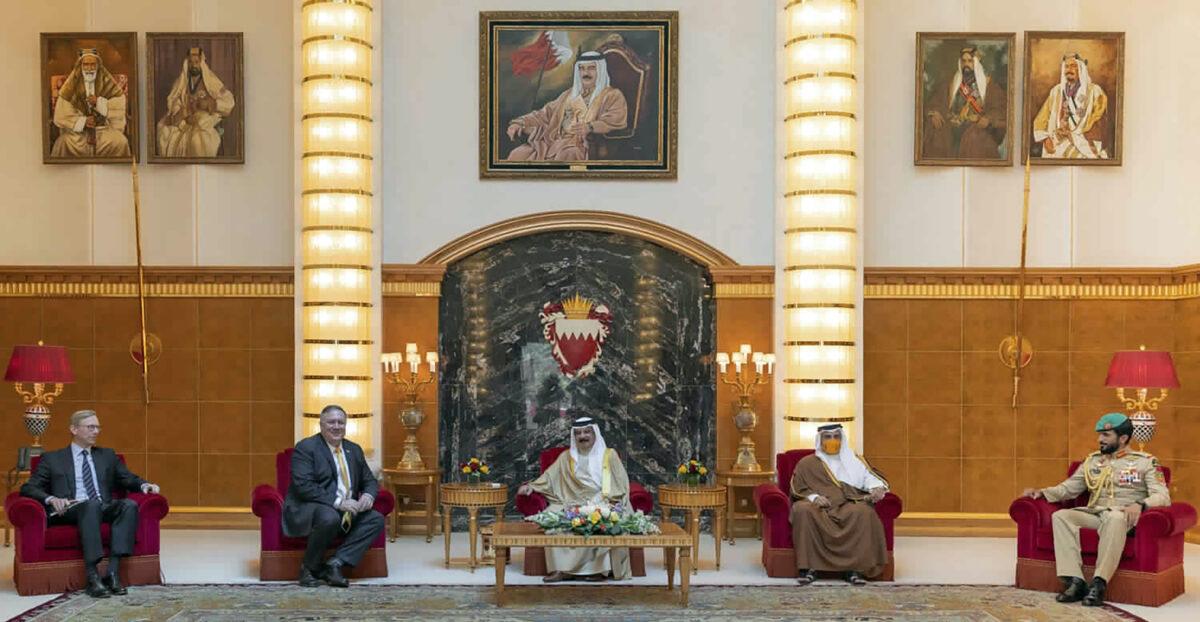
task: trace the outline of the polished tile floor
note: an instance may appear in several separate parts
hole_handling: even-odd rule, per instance
[[[1016,542],[1008,538],[959,538],[897,537],[896,541],[897,583],[949,584],[1012,584]],[[162,562],[166,583],[239,583],[257,581],[258,532],[250,531],[165,530],[162,534]],[[442,563],[443,545],[439,536],[430,544],[418,536],[403,536],[388,546],[389,577],[364,582],[387,584],[441,584],[492,585],[495,571],[488,566],[473,573],[464,568],[445,568]],[[738,539],[736,546],[722,545],[722,570],[714,570],[712,538],[702,536],[701,570],[693,579],[693,584],[791,584],[791,580],[766,578],[759,562],[761,543],[752,539]],[[1187,545],[1185,566],[1188,593],[1159,609],[1122,605],[1128,611],[1151,621],[1195,622],[1200,619],[1200,545]],[[0,619],[6,619],[49,600],[52,596],[19,597],[12,584],[12,549],[0,549]],[[632,579],[631,584],[664,585],[665,578],[660,551],[647,551],[648,577]],[[526,577],[520,572],[521,554],[518,550],[506,575],[507,584],[528,584],[541,582],[539,577]],[[452,542],[452,557],[467,557],[466,534],[455,533]]]

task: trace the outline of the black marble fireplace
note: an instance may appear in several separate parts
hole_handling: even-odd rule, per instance
[[[612,233],[574,231],[537,234],[490,246],[451,265],[446,272],[440,303],[440,348],[444,364],[440,379],[440,463],[446,465],[448,482],[461,479],[452,467],[476,455],[495,466],[495,480],[508,483],[510,488],[537,475],[539,450],[567,443],[570,418],[584,414],[598,418],[608,446],[618,450],[632,479],[650,488],[675,479],[675,466],[693,456],[712,466],[715,457],[714,305],[711,280],[705,267],[677,253],[638,238]],[[612,315],[611,329],[592,375],[570,379],[559,370],[538,318],[544,304],[572,298],[576,294],[607,307]]]

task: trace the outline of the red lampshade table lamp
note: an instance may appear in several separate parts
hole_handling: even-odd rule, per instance
[[[1156,419],[1153,413],[1167,396],[1168,390],[1180,386],[1171,354],[1164,351],[1147,351],[1143,345],[1139,350],[1115,352],[1111,361],[1105,385],[1110,388],[1116,388],[1117,398],[1124,403],[1126,409],[1133,411],[1129,415],[1134,427],[1133,440],[1137,441],[1140,451],[1154,437],[1156,425]],[[1125,388],[1136,388],[1136,398],[1130,398],[1125,395]],[[1149,388],[1159,388],[1159,395],[1154,398],[1147,398]]]
[[[27,406],[24,416],[26,430],[34,437],[33,454],[41,454],[40,438],[47,430],[50,419],[49,405],[62,393],[64,383],[74,383],[74,377],[65,346],[45,346],[39,341],[37,345],[14,345],[4,380],[14,383],[15,389]],[[26,382],[33,383],[32,392],[23,387]],[[48,384],[53,384],[53,390],[46,390]]]

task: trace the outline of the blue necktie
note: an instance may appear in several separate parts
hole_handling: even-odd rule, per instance
[[[98,501],[99,497],[94,477],[94,471],[89,460],[90,451],[82,450],[83,462],[83,477],[86,490],[89,499]]]

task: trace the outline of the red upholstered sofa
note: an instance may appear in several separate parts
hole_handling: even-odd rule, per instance
[[[1183,555],[1185,532],[1197,522],[1196,509],[1189,504],[1177,502],[1168,507],[1151,508],[1142,514],[1132,536],[1128,539],[1116,572],[1109,582],[1106,597],[1110,601],[1158,607],[1184,593]],[[1085,493],[1076,499],[1060,503],[1051,503],[1043,499],[1019,498],[1012,502],[1009,513],[1018,526],[1017,544],[1016,586],[1025,589],[1059,592],[1062,588],[1056,572],[1051,517],[1056,510],[1088,504],[1089,494]],[[1098,539],[1097,530],[1081,528],[1080,535],[1085,573],[1089,579],[1094,569]],[[1081,463],[1073,461],[1067,472],[1069,477]],[[1170,482],[1170,469],[1162,467],[1164,481]]]
[[[58,593],[82,589],[86,584],[81,541],[77,527],[64,525],[48,526],[46,508],[43,504],[14,492],[5,499],[5,512],[15,531],[14,581],[18,593],[23,596]],[[114,489],[111,496],[115,499],[130,498],[138,504],[138,522],[133,553],[120,564],[121,581],[127,585],[161,584],[162,580],[159,556],[160,544],[160,521],[170,512],[167,499],[158,494],[127,493],[123,490]],[[99,566],[100,574],[106,573],[110,527],[105,523],[100,530],[106,558]],[[41,457],[34,457],[30,468],[35,470]],[[124,463],[124,457],[118,453],[118,458]]]
[[[525,549],[524,560],[524,574],[532,576],[548,575],[545,558],[545,550],[541,547],[530,547]],[[529,495],[516,495],[515,504],[519,512],[527,517],[546,509],[549,504],[544,496],[536,492]],[[653,497],[642,485],[631,481],[629,485],[630,489],[630,503],[634,510],[640,510],[649,515],[653,508]],[[630,553],[631,572],[635,576],[645,576],[644,548],[631,548]],[[543,472],[555,462],[561,453],[569,449],[566,445],[543,450],[540,455],[540,471]]]
[[[299,576],[300,565],[307,543],[307,538],[292,538],[284,535],[282,528],[283,502],[290,484],[290,466],[293,449],[289,448],[277,454],[276,459],[277,486],[260,485],[253,490],[252,507],[253,513],[261,519],[260,579],[275,581],[296,580]],[[371,544],[359,565],[347,571],[346,575],[351,578],[382,577],[388,576],[386,556],[386,529]],[[381,485],[373,508],[386,517],[392,512],[395,504],[393,495]],[[331,555],[341,542],[339,537],[327,554]]]
[[[755,502],[761,515],[761,529],[763,545],[762,562],[770,577],[798,577],[790,518],[791,505],[790,492],[790,482],[796,464],[804,457],[812,453],[812,449],[797,449],[777,454],[776,463],[777,482],[773,484],[760,484],[754,491]],[[895,519],[902,513],[902,500],[890,492],[874,506],[884,528],[888,554],[888,563],[880,575],[871,579],[891,581],[894,577],[894,560],[893,555]]]

